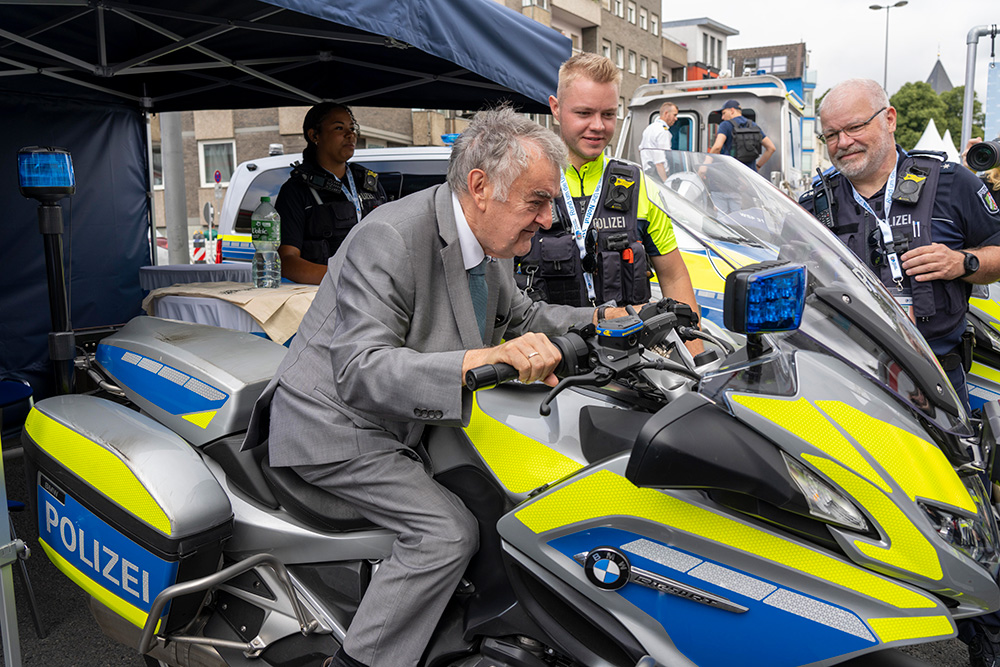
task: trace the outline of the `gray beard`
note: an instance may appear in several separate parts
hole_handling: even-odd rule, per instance
[[[860,163],[850,164],[844,164],[839,157],[831,157],[831,162],[843,175],[849,179],[865,178],[874,174],[886,159],[889,152],[896,148],[891,140],[869,145],[864,153],[866,159]]]

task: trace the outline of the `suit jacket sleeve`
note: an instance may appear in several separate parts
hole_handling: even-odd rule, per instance
[[[454,337],[415,339],[410,330],[416,308],[428,307],[416,294],[415,261],[432,261],[436,258],[416,258],[411,255],[405,241],[394,226],[372,219],[355,229],[356,235],[344,256],[336,287],[335,323],[330,350],[334,382],[338,398],[352,408],[393,420],[418,421],[430,419],[437,423],[462,422],[463,408],[462,363],[465,351],[455,349]],[[454,328],[454,322],[441,321],[442,329]],[[447,301],[447,292],[442,290],[439,298]]]
[[[550,336],[564,334],[571,326],[586,324],[592,321],[594,311],[593,307],[576,307],[550,304],[543,302],[534,302],[515,286],[512,292],[510,312],[510,322],[505,333],[505,338],[510,339],[528,332],[539,332]]]

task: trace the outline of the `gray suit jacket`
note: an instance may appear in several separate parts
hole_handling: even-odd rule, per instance
[[[259,421],[278,384],[282,394],[270,421],[269,463],[276,466],[313,465],[346,460],[365,452],[416,445],[425,423],[467,425],[471,412],[471,392],[463,388],[461,372],[465,350],[498,344],[527,331],[557,334],[592,317],[592,309],[534,303],[515,286],[511,259],[488,263],[486,276],[489,289],[485,342],[479,334],[456,227],[450,188],[444,184],[379,207],[352,230],[338,253],[330,260],[329,268],[278,372],[256,405],[250,430],[267,426]]]

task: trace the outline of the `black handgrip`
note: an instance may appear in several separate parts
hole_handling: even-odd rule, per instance
[[[487,389],[494,387],[504,382],[519,378],[519,372],[511,365],[504,363],[493,364],[485,365],[471,369],[466,373],[465,380],[466,387],[470,390]]]

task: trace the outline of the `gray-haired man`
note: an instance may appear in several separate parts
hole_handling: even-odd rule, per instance
[[[271,404],[270,465],[291,467],[302,479],[352,503],[368,520],[399,534],[391,553],[375,574],[333,665],[346,666],[410,667],[415,666],[478,544],[477,522],[459,498],[431,479],[414,449],[426,423],[458,426],[469,422],[473,398],[461,382],[467,369],[503,361],[518,369],[521,381],[554,384],[559,352],[546,336],[594,319],[594,309],[532,303],[514,284],[511,257],[527,252],[534,232],[551,225],[551,201],[557,194],[566,151],[557,136],[506,108],[479,113],[454,145],[447,183],[379,207],[352,231],[334,258],[279,370]]]

